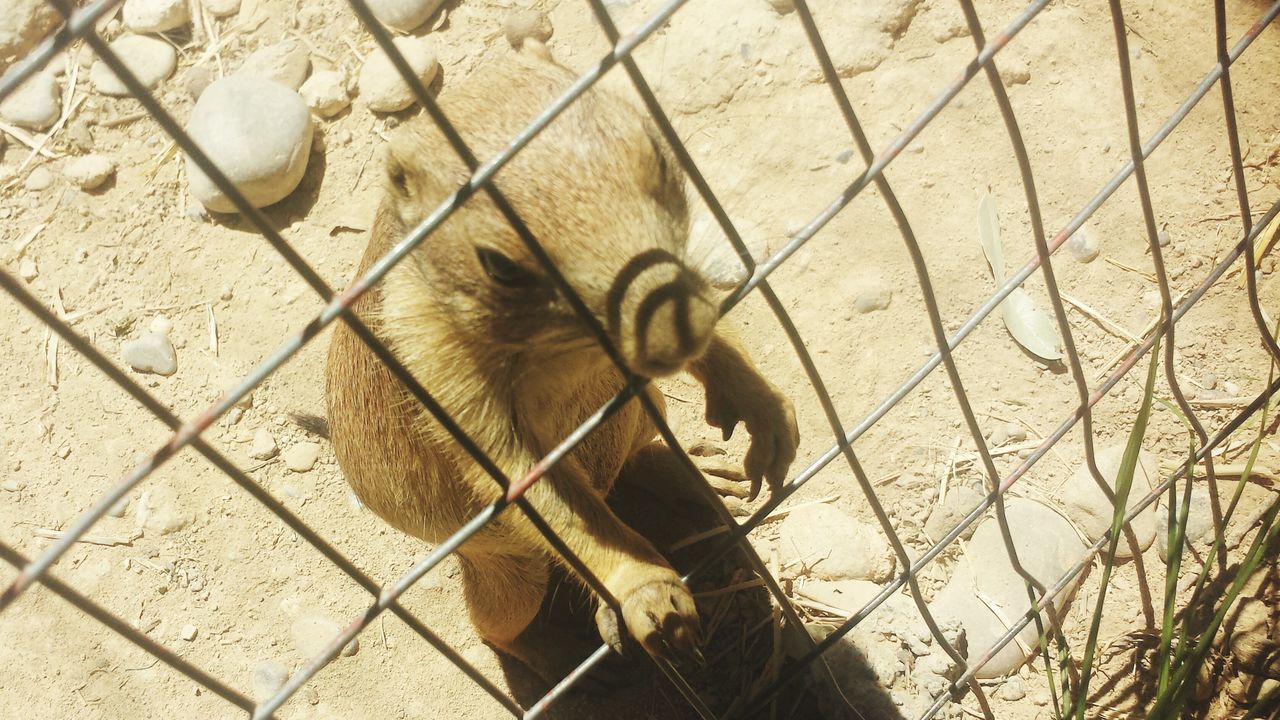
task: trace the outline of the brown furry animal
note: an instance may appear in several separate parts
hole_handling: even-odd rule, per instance
[[[758,373],[739,346],[714,329],[719,315],[702,278],[683,261],[688,222],[683,179],[648,118],[617,96],[595,89],[576,102],[497,174],[497,184],[637,373],[659,377],[687,369],[706,387],[708,422],[729,432],[741,419],[753,437],[745,465],[755,488],[764,477],[774,488],[783,480],[799,441],[791,403]],[[486,195],[473,197],[357,304],[357,310],[458,423],[509,477],[518,478],[622,387],[623,378]],[[340,324],[334,331],[327,371],[328,414],[335,451],[348,480],[364,504],[398,529],[431,543],[440,542],[503,492],[437,424],[350,330]],[[650,542],[618,519],[604,500],[621,472],[644,472],[643,458],[655,443],[656,431],[638,402],[629,402],[529,489],[525,498],[620,602],[622,626],[650,653],[670,658],[696,649],[699,619],[692,597],[680,578]],[[472,620],[483,639],[554,681],[583,657],[530,623],[546,593],[550,564],[560,559],[520,511],[507,511],[459,549],[464,589]],[[483,67],[440,97],[440,105],[480,158],[493,155],[574,80],[567,70],[528,51]],[[394,132],[386,158],[387,190],[360,267],[362,273],[468,177],[467,170],[428,117],[411,120]],[[619,649],[619,620],[602,602],[595,619],[603,637]],[[662,408],[662,396],[650,385],[645,391]]]

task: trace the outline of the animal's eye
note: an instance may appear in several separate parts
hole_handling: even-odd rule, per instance
[[[522,288],[536,285],[539,281],[538,276],[496,250],[481,247],[476,250],[478,259],[490,279],[502,286],[513,288]]]

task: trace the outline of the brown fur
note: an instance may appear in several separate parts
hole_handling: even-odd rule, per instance
[[[688,369],[707,387],[709,423],[729,429],[742,419],[753,437],[745,465],[754,482],[780,483],[795,455],[798,436],[790,403],[762,378],[738,346],[714,329],[717,313],[700,276],[682,264],[688,222],[682,179],[648,119],[618,97],[593,89],[571,107],[498,173],[496,183],[597,318],[635,371],[655,376]],[[509,477],[518,478],[622,387],[622,378],[486,195],[481,192],[467,202],[355,307],[359,313],[460,425]],[[327,370],[328,412],[335,452],[360,500],[393,526],[428,542],[440,542],[502,492],[344,325],[334,330]],[[695,649],[699,620],[691,595],[651,543],[618,519],[604,501],[624,464],[653,442],[657,431],[634,400],[616,413],[526,493],[529,502],[620,602],[622,626],[651,653],[667,656]],[[554,681],[576,661],[529,627],[546,591],[549,564],[558,557],[521,512],[505,512],[459,550],[470,615],[482,637]],[[533,51],[485,66],[439,101],[479,158],[490,157],[570,83],[573,75]],[[387,151],[387,188],[359,272],[420,223],[469,173],[428,118],[419,118],[397,129]],[[507,287],[478,259],[478,250],[496,251],[522,267],[518,287]],[[618,619],[605,609],[596,615],[601,634],[618,648]],[[662,408],[662,395],[649,386],[648,395]]]

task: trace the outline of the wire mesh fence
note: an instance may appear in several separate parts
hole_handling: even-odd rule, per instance
[[[387,610],[398,617],[515,717],[539,717],[612,652],[603,644],[537,701],[525,708],[400,603],[404,593],[503,513],[522,513],[602,602],[618,610],[618,601],[554,531],[524,494],[628,402],[640,404],[673,450],[682,446],[644,389],[649,381],[632,373],[600,322],[493,181],[498,172],[607,73],[620,64],[686,176],[747,268],[747,277],[720,306],[722,315],[753,293],[765,301],[800,362],[834,437],[830,447],[798,472],[742,523],[721,508],[725,531],[705,560],[683,578],[691,581],[724,554],[740,548],[769,591],[784,624],[804,646],[802,653],[737,708],[745,717],[761,711],[782,690],[811,672],[827,652],[905,586],[934,643],[961,669],[919,717],[935,717],[950,703],[972,695],[988,718],[992,715],[976,673],[1030,624],[1051,635],[1043,614],[1031,610],[1008,619],[1007,630],[992,647],[957,648],[934,618],[917,579],[923,570],[992,508],[1013,568],[1022,568],[1005,509],[1006,494],[1077,425],[1083,426],[1085,464],[1100,487],[1107,487],[1096,462],[1092,410],[1157,346],[1163,351],[1168,389],[1197,436],[1196,460],[1211,464],[1213,451],[1265,406],[1280,385],[1274,381],[1215,432],[1203,426],[1173,370],[1177,323],[1233,268],[1242,268],[1247,299],[1261,345],[1279,362],[1280,354],[1258,296],[1258,261],[1252,247],[1280,211],[1276,198],[1261,198],[1265,211],[1255,215],[1246,186],[1229,69],[1280,13],[1280,2],[1266,6],[1237,43],[1229,47],[1223,0],[1216,3],[1216,63],[1205,57],[1205,74],[1182,104],[1157,130],[1144,136],[1139,125],[1123,6],[1111,1],[1129,158],[1065,226],[1052,233],[1045,225],[1031,160],[999,69],[999,54],[1051,4],[1046,0],[1031,3],[997,32],[984,28],[971,0],[959,2],[975,52],[955,77],[884,148],[873,148],[826,46],[838,28],[825,28],[803,0],[793,6],[829,92],[866,169],[772,255],[756,260],[652,89],[652,81],[631,56],[691,0],[673,0],[624,36],[603,0],[584,3],[613,46],[494,157],[480,159],[466,144],[363,0],[350,0],[350,6],[470,172],[470,178],[346,288],[336,292],[227,177],[97,33],[97,22],[119,5],[109,0],[77,6],[68,0],[50,0],[65,22],[0,79],[2,101],[61,52],[82,41],[115,73],[146,112],[324,302],[323,309],[196,418],[181,419],[8,271],[0,271],[0,288],[171,430],[172,436],[126,475],[34,558],[0,542],[0,556],[20,573],[0,594],[0,615],[33,586],[42,586],[253,718],[271,717]],[[115,506],[158,468],[190,446],[369,593],[369,605],[271,697],[256,702],[56,578],[54,567]],[[626,379],[625,388],[518,478],[502,471],[354,310],[353,305],[475,195],[483,195],[497,208]],[[380,585],[202,435],[326,328],[343,322],[503,492],[393,584]],[[851,425],[838,411],[828,387],[846,381],[821,375],[804,339],[769,279],[851,202],[872,187],[897,226],[919,285],[935,350],[869,413]],[[980,73],[986,79],[1008,135],[1008,151],[1016,158],[1037,252],[952,330],[947,329],[922,247],[885,171]],[[878,594],[819,642],[809,636],[793,602],[746,537],[824,468],[838,459],[847,464],[865,501],[888,539],[900,571]],[[1078,403],[1009,473],[999,471],[954,356],[955,350],[1029,278],[1041,274]],[[859,439],[941,366],[951,388],[986,483],[986,496],[924,552],[908,551],[854,447]],[[1089,382],[1050,260],[1121,187],[1131,182],[1136,191],[1159,294],[1160,319],[1100,382]],[[1241,227],[1238,240],[1189,293],[1176,298],[1170,288],[1145,162],[1215,88],[1219,92]],[[1110,541],[1110,532],[1093,543],[1066,574],[1045,583],[1024,572],[1031,608],[1052,607]],[[677,666],[658,658],[657,665],[697,716],[717,717]],[[1182,467],[1129,506],[1129,523],[1188,471]],[[680,463],[697,475],[697,465],[680,449]]]

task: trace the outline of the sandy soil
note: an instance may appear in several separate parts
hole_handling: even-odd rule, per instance
[[[115,122],[139,112],[137,102],[94,95],[81,72],[77,94],[88,96],[50,148],[69,157],[80,126],[120,168],[104,190],[85,194],[57,173],[67,159],[39,159],[57,178],[45,191],[27,191],[14,173],[28,151],[11,138],[0,162],[0,232],[9,273],[15,271],[14,243],[39,224],[45,225],[24,252],[39,268],[30,290],[77,319],[74,326],[112,357],[159,314],[171,319],[180,368],[173,377],[135,376],[183,418],[199,413],[317,311],[320,302],[244,221],[190,218],[181,159],[150,118]],[[122,517],[104,518],[93,533],[133,540],[121,545],[77,544],[55,568],[56,575],[191,661],[248,694],[253,667],[269,659],[295,671],[305,662],[289,633],[295,619],[318,613],[344,625],[366,608],[368,595],[197,454],[187,450],[145,482]],[[775,250],[863,170],[794,14],[779,16],[766,2],[694,0],[636,55],[709,183],[758,247]],[[45,328],[11,302],[0,301],[0,478],[0,540],[31,556],[50,544],[40,531],[63,528],[167,436],[166,429],[64,345],[50,383]],[[771,278],[826,382],[846,427],[852,427],[918,367],[934,347],[918,286],[897,228],[876,192],[868,189]],[[1031,153],[1046,224],[1056,232],[1128,157],[1110,17],[1097,4],[1054,3],[999,56],[1001,67],[1027,79],[1009,90]],[[975,233],[977,198],[989,189],[999,205],[1010,266],[1033,253],[1029,221],[1011,148],[985,80],[978,77],[886,172],[926,255],[945,324],[953,331],[994,288]],[[0,716],[37,718],[228,717],[232,708],[46,592],[28,592],[0,619]],[[208,433],[210,441],[380,583],[399,578],[429,548],[388,528],[353,500],[326,444],[316,468],[303,474],[247,456],[255,431],[268,428],[283,449],[312,438],[288,419],[290,411],[321,412],[325,336],[314,342],[254,392],[252,407]],[[881,148],[917,116],[974,53],[956,3],[923,0],[887,33],[844,22],[835,0],[813,3],[826,40],[851,69],[844,81],[875,148]],[[362,635],[360,651],[327,667],[278,714],[284,718],[498,718],[503,710],[397,619],[386,617]],[[373,115],[357,101],[350,111],[318,124],[323,144],[298,192],[266,213],[329,283],[341,287],[349,281],[377,200],[383,131],[403,118]],[[1175,295],[1196,284],[1240,235],[1219,95],[1215,89],[1147,163],[1158,223],[1172,238],[1166,254]],[[926,547],[920,526],[955,453],[973,450],[947,379],[935,372],[856,443],[858,454],[910,547]],[[163,103],[181,120],[193,106],[182,79],[198,63],[221,75],[261,44],[302,36],[318,61],[354,72],[373,43],[343,3],[247,0],[240,14],[215,26],[224,41],[215,55],[180,39],[179,70],[158,89]],[[1101,258],[1081,265],[1064,253],[1053,262],[1063,290],[1135,335],[1159,312],[1135,186],[1130,181],[1089,221],[1101,244]],[[955,353],[966,391],[985,428],[1013,421],[1042,437],[1070,413],[1076,397],[1071,378],[1029,359],[992,317]],[[1143,136],[1171,114],[1215,61],[1208,6],[1132,2],[1127,20]],[[1265,386],[1268,368],[1237,278],[1212,289],[1178,327],[1176,372],[1194,392],[1209,373],[1251,398]],[[1232,71],[1249,189],[1256,211],[1280,198],[1280,169],[1273,154],[1280,136],[1280,33],[1272,27]],[[732,314],[760,365],[796,402],[804,438],[797,471],[832,445],[830,428],[778,323],[754,295]],[[459,0],[433,38],[447,84],[460,83],[486,55],[509,52],[500,24],[514,2]],[[409,590],[404,604],[489,677],[506,684],[497,657],[472,634],[451,560]],[[540,1],[557,30],[550,49],[566,65],[584,70],[608,48],[585,3]],[[669,690],[567,702],[566,717],[677,718],[678,695]],[[1013,493],[1049,499],[1080,462],[1083,441],[1077,428],[1020,481]],[[818,474],[791,502],[827,499],[863,519],[872,518],[847,466],[836,461]],[[1133,564],[1120,567],[1101,637],[1109,642],[1143,627]],[[1140,394],[1137,379],[1127,379],[1094,411],[1101,441],[1121,443]],[[1092,380],[1127,343],[1075,310],[1071,322]],[[680,380],[665,385],[678,437],[688,441],[716,437],[702,422],[697,385]],[[149,502],[191,521],[174,533],[133,536],[143,492]],[[1177,419],[1157,410],[1147,447],[1168,460],[1186,445]],[[994,703],[999,718],[1049,717],[1043,678],[1032,672],[1030,702]],[[1228,2],[1232,42],[1262,13],[1262,2]],[[978,2],[989,36],[1021,9],[1019,2]],[[857,314],[852,299],[876,285],[893,291],[888,309]],[[657,1],[609,3],[624,30],[648,16]],[[950,550],[924,573],[927,593],[947,576]],[[1150,551],[1144,564],[1150,588],[1162,588],[1164,566]],[[1212,434],[1234,411],[1202,408],[1201,419]],[[1260,284],[1264,308],[1279,301],[1268,263]],[[961,465],[949,482],[979,484],[980,471]],[[1276,467],[1280,448],[1267,441],[1260,462]],[[1077,636],[1088,611],[1078,603],[1070,627]],[[1043,282],[1036,275],[1027,289],[1044,304]],[[210,316],[217,318],[217,353],[208,343]],[[1012,453],[996,459],[1002,472],[1018,461]]]

